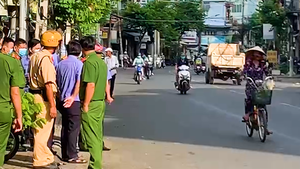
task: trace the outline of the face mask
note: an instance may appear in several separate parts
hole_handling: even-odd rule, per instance
[[[13,50],[14,49],[10,49],[9,53],[8,54],[8,55],[12,54]]]
[[[181,59],[185,59],[184,55],[183,57],[182,55]]]
[[[38,49],[37,49],[33,51],[33,53],[37,53],[41,51]]]
[[[82,51],[81,52],[78,57],[79,58],[81,58],[83,54]]]
[[[136,58],[141,59],[141,56],[139,56]]]
[[[19,56],[22,57],[26,56],[27,54],[27,49],[19,49]]]

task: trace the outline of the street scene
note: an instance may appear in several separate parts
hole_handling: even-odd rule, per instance
[[[256,132],[252,139],[247,136],[245,129],[245,124],[240,121],[244,111],[244,86],[233,86],[230,82],[216,81],[214,85],[205,85],[203,75],[193,75],[192,88],[187,95],[181,95],[173,88],[174,76],[174,66],[159,70],[155,70],[155,76],[149,80],[144,81],[138,86],[132,79],[133,70],[120,70],[116,84],[115,102],[107,107],[104,124],[105,143],[113,149],[109,152],[104,152],[103,168],[117,169],[121,167],[125,169],[156,168],[154,169],[173,168],[177,169],[184,168],[190,169],[209,168],[213,169],[230,168],[236,169],[269,168],[279,169],[284,168],[300,168],[299,151],[300,134],[297,132],[299,127],[298,119],[300,107],[298,100],[300,86],[295,83],[276,82],[272,103],[268,108],[270,118],[269,125],[274,134],[267,138],[265,143],[260,142]],[[23,159],[17,153],[16,159],[3,167],[30,168],[30,157]]]
[[[42,169],[187,169],[265,169],[300,168],[300,137],[298,120],[300,109],[299,97],[300,93],[300,0],[294,0],[137,0],[89,0],[85,1],[71,0],[1,0],[0,8],[0,169],[21,169],[25,168]]]

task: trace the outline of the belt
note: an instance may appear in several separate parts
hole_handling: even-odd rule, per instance
[[[29,89],[29,92],[33,94],[42,94],[43,93],[42,90],[35,90]]]

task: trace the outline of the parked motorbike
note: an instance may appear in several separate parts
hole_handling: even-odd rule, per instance
[[[13,129],[12,128],[8,139],[6,150],[5,157],[5,161],[7,161],[15,156],[16,154],[19,149],[20,144],[20,140],[19,137],[20,133],[14,133]]]
[[[189,66],[183,65],[177,68],[179,69],[178,74],[179,78],[178,79],[178,84],[177,88],[180,92],[182,94],[187,94],[187,92],[190,88],[190,81],[191,79],[189,70]]]
[[[142,80],[142,71],[143,67],[141,66],[136,66],[136,69],[134,79],[137,83],[137,84],[141,84],[140,83]]]

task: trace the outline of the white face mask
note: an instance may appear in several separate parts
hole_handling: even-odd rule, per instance
[[[37,53],[41,51],[42,50],[36,49],[38,50],[34,50],[33,53]]]

